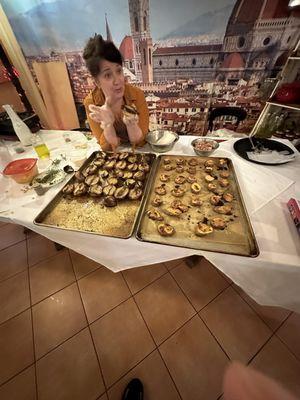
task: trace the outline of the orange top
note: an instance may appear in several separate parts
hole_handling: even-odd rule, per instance
[[[149,127],[149,113],[144,94],[142,90],[129,84],[125,84],[124,99],[125,104],[130,106],[134,104],[139,114],[139,121],[138,123],[142,131],[143,135],[143,140],[136,145],[141,146],[144,144],[144,139],[148,131]],[[102,90],[97,87],[91,91],[89,95],[85,98],[84,103],[88,120],[91,130],[93,134],[97,139],[100,145],[103,150],[111,150],[111,146],[107,142],[104,136],[103,131],[99,123],[92,120],[89,116],[90,112],[89,107],[90,104],[93,104],[97,106],[102,106],[105,102],[105,97]],[[114,124],[116,129],[120,125],[120,121]],[[118,129],[115,130],[118,136]],[[123,135],[121,135],[121,140],[123,139]]]

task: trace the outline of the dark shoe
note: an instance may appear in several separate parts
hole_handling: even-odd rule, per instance
[[[143,387],[142,383],[139,379],[135,378],[130,381],[125,389],[124,393],[123,394],[122,400],[143,400]]]

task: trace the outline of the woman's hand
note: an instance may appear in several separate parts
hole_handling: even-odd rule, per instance
[[[103,129],[105,125],[113,125],[114,121],[115,121],[115,117],[110,106],[110,99],[106,97],[106,100],[103,106],[99,106],[93,105],[94,104],[89,105],[89,109],[91,112],[89,116],[90,116],[90,118],[96,122],[101,124]]]
[[[137,114],[133,114],[131,115],[123,115],[123,121],[127,128],[129,127],[136,126],[138,124],[139,118]]]
[[[138,124],[139,120],[139,119],[138,115],[134,114],[126,116],[123,116],[123,121],[126,126],[128,134],[129,139],[132,144],[137,144],[141,142],[143,137],[142,132]]]
[[[113,151],[119,146],[120,141],[115,131],[114,125],[115,117],[110,107],[109,98],[107,98],[105,104],[102,106],[96,106],[92,104],[88,107],[91,112],[89,116],[91,119],[100,124],[103,131],[104,136],[108,144],[112,147]]]

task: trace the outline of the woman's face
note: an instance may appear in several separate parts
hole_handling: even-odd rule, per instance
[[[123,98],[125,86],[125,80],[122,66],[116,63],[111,62],[104,59],[101,63],[101,69],[97,81],[98,84],[101,88],[106,98],[110,98],[113,102],[120,99]]]

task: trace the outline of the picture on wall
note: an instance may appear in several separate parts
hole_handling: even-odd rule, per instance
[[[208,131],[223,128],[249,134],[265,103],[267,89],[279,73],[299,38],[300,24],[300,11],[288,8],[289,0],[167,0],[72,0],[0,0],[7,15],[33,74],[32,62],[62,61],[66,63],[77,110],[82,110],[82,102],[95,85],[86,68],[81,53],[89,37],[99,32],[105,39],[113,41],[122,54],[124,61],[124,73],[128,81],[144,90],[150,113],[150,129],[161,127],[183,134],[196,135],[206,135]],[[237,107],[242,119],[237,128],[235,117],[216,119],[213,125],[208,123],[211,111],[223,107]]]

